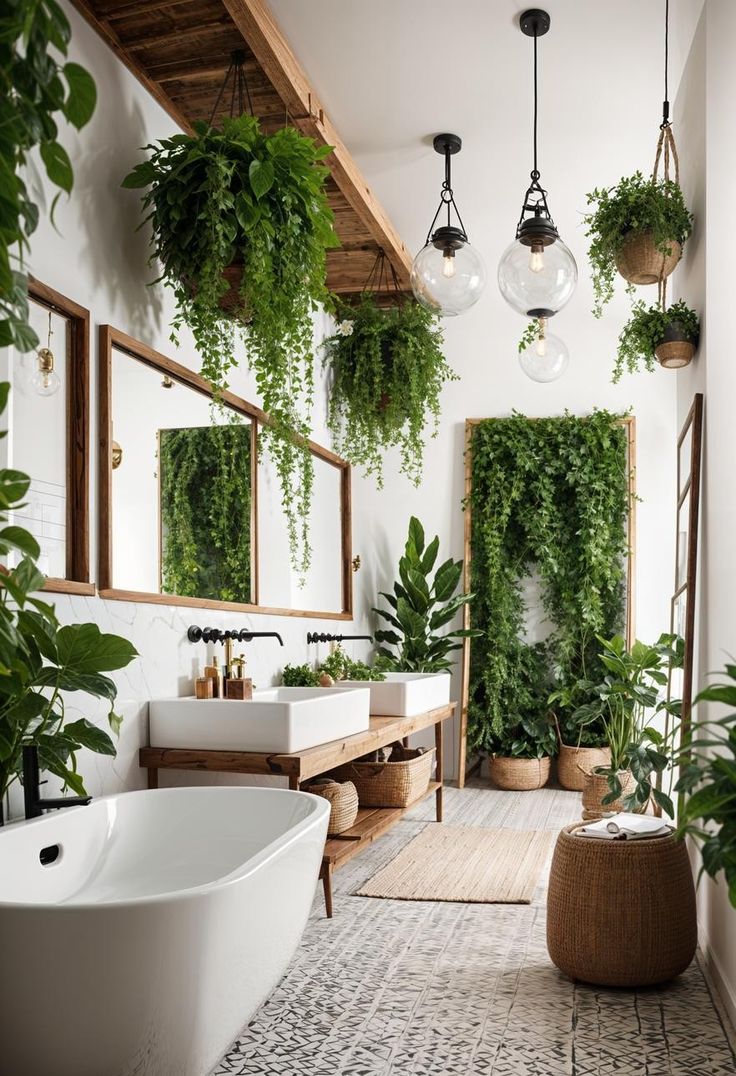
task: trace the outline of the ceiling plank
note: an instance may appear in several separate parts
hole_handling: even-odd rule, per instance
[[[223,0],[224,5],[269,79],[289,110],[292,119],[302,132],[314,138],[317,143],[333,145],[333,152],[326,161],[340,190],[394,266],[401,286],[408,290],[411,259],[400,237],[372,192],[338,133],[326,116],[297,59],[263,0]]]

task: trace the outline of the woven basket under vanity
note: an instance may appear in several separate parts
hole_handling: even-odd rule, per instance
[[[350,780],[339,782],[330,778],[316,781],[307,786],[304,790],[327,799],[331,806],[330,819],[328,825],[328,835],[334,836],[342,833],[351,828],[355,822],[359,807],[359,797],[354,783]]]
[[[406,807],[427,792],[431,776],[435,752],[434,748],[423,751],[405,748],[397,744],[392,751],[392,761],[381,762],[357,761],[343,766],[333,772],[332,776],[339,781],[349,780],[355,785],[361,806],[380,807]],[[397,754],[404,757],[397,760]]]

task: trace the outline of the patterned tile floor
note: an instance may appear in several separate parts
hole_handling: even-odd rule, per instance
[[[358,886],[379,869],[434,816],[429,801],[412,811],[397,827],[336,874],[335,919],[325,920],[321,893],[317,896],[301,947],[284,979],[215,1069],[213,1076],[512,1076],[734,1076],[736,1065],[731,1033],[718,1010],[698,963],[666,989],[635,993],[582,987],[569,982],[550,964],[545,943],[544,882],[529,906],[473,905],[392,901],[352,896]],[[501,793],[479,785],[464,790],[446,789],[446,819],[456,824],[557,829],[578,817],[579,795],[551,789],[517,794]]]

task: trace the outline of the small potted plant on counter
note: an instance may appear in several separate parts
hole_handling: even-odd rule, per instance
[[[673,369],[688,365],[694,355],[698,345],[700,325],[697,313],[681,300],[664,310],[658,305],[647,306],[642,300],[634,303],[631,316],[619,336],[617,356],[612,380],[618,383],[625,369],[630,373],[636,373],[642,363],[649,372],[654,369],[655,359],[665,368]]]
[[[588,205],[596,207],[584,217],[588,229],[586,233],[590,240],[589,255],[595,299],[593,313],[600,318],[604,306],[613,296],[616,271],[628,282],[627,290],[632,291],[634,284],[654,284],[670,275],[680,259],[683,245],[691,233],[693,218],[686,205],[679,185],[674,180],[645,178],[640,171],[631,176],[622,178],[614,187],[594,190],[587,196]]]

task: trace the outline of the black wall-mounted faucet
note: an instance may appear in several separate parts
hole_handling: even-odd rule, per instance
[[[284,646],[281,635],[276,632],[266,632],[252,631],[245,629],[235,629],[222,631],[217,628],[208,627],[202,628],[196,625],[191,625],[187,632],[187,637],[190,642],[195,643],[202,641],[206,643],[213,642],[223,643],[228,639],[240,642],[251,642],[254,638],[271,637],[278,639],[280,646]]]
[[[330,642],[342,642],[346,640],[366,640],[372,642],[373,638],[369,635],[340,635],[311,632],[307,632],[307,643],[310,644]]]
[[[40,795],[40,773],[38,755],[38,750],[36,746],[22,746],[25,819],[29,819],[42,816],[44,810],[51,809],[57,809],[90,804],[92,796],[82,797],[66,797],[43,799]]]

